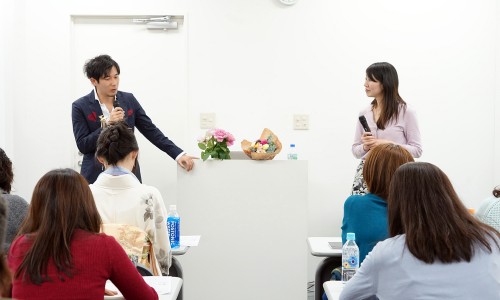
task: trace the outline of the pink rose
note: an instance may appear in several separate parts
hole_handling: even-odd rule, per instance
[[[227,147],[228,146],[232,146],[234,143],[235,139],[233,135],[229,133],[227,133],[226,140]]]
[[[227,132],[221,129],[215,129],[213,135],[215,139],[219,142],[223,142],[224,140],[227,136]]]
[[[260,142],[262,145],[268,144],[267,140],[262,139]]]

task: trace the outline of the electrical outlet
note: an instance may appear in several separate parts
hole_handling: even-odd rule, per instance
[[[309,130],[309,115],[305,114],[295,114],[293,117],[293,129],[296,130]]]
[[[210,129],[215,128],[215,113],[200,113],[200,128],[203,129]]]

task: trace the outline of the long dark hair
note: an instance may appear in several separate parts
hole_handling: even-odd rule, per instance
[[[97,148],[95,156],[103,158],[111,165],[115,165],[133,151],[138,151],[139,149],[135,135],[125,122],[118,122],[103,129],[98,138],[97,143]]]
[[[397,72],[394,66],[386,62],[378,62],[369,66],[366,70],[366,75],[370,80],[382,83],[384,96],[382,109],[379,117],[376,123],[378,128],[383,130],[392,119],[398,120],[400,109],[406,110],[406,103],[399,94],[398,89],[399,81]],[[373,108],[377,107],[377,101],[374,99],[371,104]]]
[[[365,180],[369,192],[378,196],[385,200],[386,200],[388,196],[390,183],[394,173],[398,167],[405,163],[414,161],[413,156],[402,146],[390,143],[379,145],[370,150],[364,164],[363,171],[363,177]]]
[[[406,245],[408,249],[416,258],[427,263],[432,263],[436,260],[446,263],[465,261],[469,262],[474,254],[474,247],[479,245],[491,253],[493,243],[500,248],[498,241],[500,234],[493,228],[477,220],[466,208],[460,200],[446,174],[437,167],[429,163],[419,162],[403,164],[395,173],[391,182],[388,200],[388,216],[390,237],[406,233]]]
[[[78,229],[93,233],[99,233],[102,221],[97,209],[90,189],[86,180],[82,176],[72,169],[57,169],[49,172],[40,179],[34,189],[28,213],[19,231],[19,235],[25,234],[27,238],[34,240],[32,246],[27,252],[15,275],[16,279],[22,275],[24,280],[28,280],[37,285],[49,280],[47,273],[48,261],[53,261],[59,274],[59,278],[63,279],[64,275],[68,277],[72,276],[73,266],[70,248],[71,241],[74,231]]]

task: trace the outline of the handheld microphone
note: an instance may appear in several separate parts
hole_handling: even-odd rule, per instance
[[[359,116],[359,120],[365,132],[371,132],[371,131],[369,127],[366,119],[364,115],[360,115],[362,116]]]
[[[120,107],[120,104],[116,98],[115,99],[113,102],[113,106],[114,108],[119,107]]]

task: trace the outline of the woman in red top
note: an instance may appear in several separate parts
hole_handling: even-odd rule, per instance
[[[12,243],[8,258],[9,267],[14,275],[13,280],[12,297],[18,299],[97,299],[102,300],[105,293],[105,284],[108,279],[113,282],[126,299],[159,299],[156,291],[145,283],[124,251],[114,238],[100,233],[101,221],[91,192],[85,179],[72,169],[59,169],[48,172],[40,179],[34,190],[28,214],[19,232],[19,237]]]

